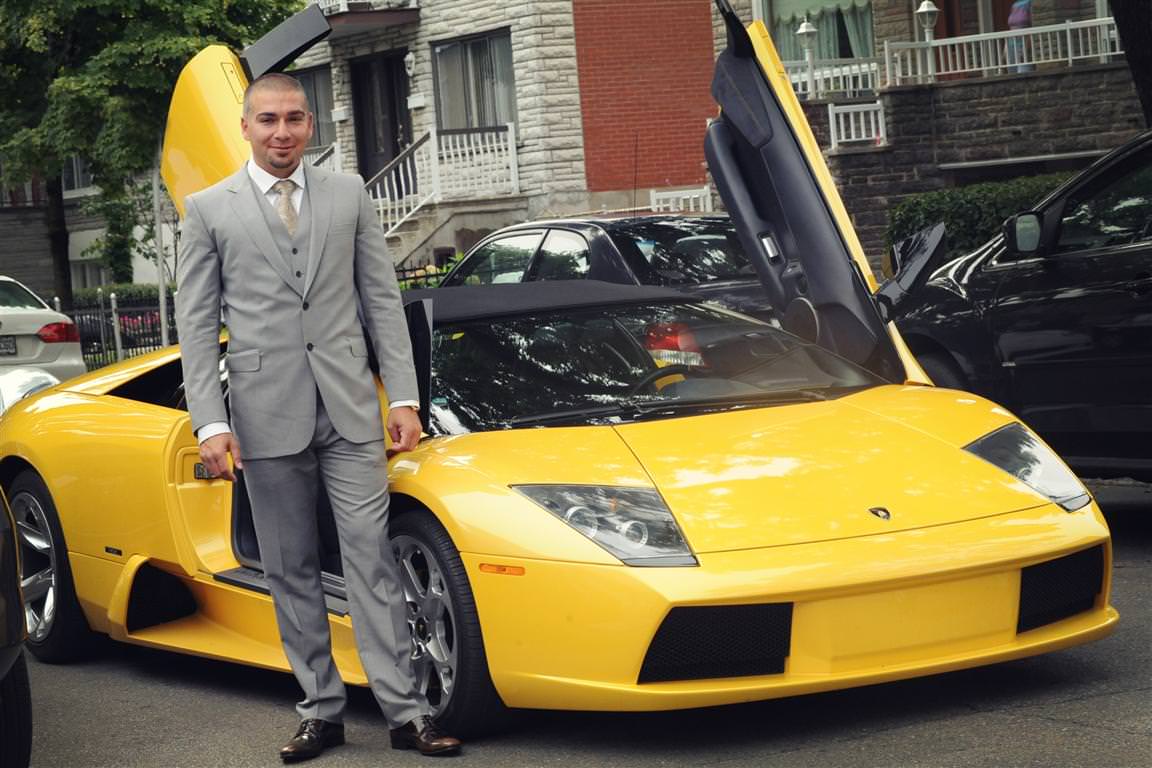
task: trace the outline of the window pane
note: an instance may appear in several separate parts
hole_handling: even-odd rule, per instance
[[[437,69],[437,103],[440,128],[447,129],[490,127],[516,121],[515,92],[510,35],[506,30],[492,35],[437,45],[434,49]]]
[[[1072,195],[1065,207],[1056,251],[1076,251],[1152,240],[1152,154],[1147,153],[1125,165],[1123,175],[1113,176]]]
[[[463,48],[460,43],[449,43],[435,48],[437,67],[437,109],[441,127],[445,129],[468,128]]]
[[[541,251],[532,279],[543,280],[579,279],[585,277],[589,269],[589,256],[587,244],[583,237],[577,234],[561,230],[551,230]]]
[[[42,309],[46,306],[35,296],[16,283],[6,280],[0,282],[0,307],[11,308],[19,308]]]
[[[485,245],[470,255],[448,284],[453,285],[464,285],[520,282],[541,240],[541,233],[535,232],[498,239]]]

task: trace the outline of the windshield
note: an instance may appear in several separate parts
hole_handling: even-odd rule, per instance
[[[727,218],[681,218],[671,217],[667,219],[628,221],[612,224],[607,230],[616,247],[633,266],[641,283],[654,285],[696,284],[725,280],[754,278],[755,272]]]
[[[35,309],[43,309],[47,306],[30,292],[17,283],[7,280],[0,280],[0,308]]]
[[[754,319],[695,303],[574,309],[521,317],[478,320],[438,328],[433,339],[430,419],[432,432],[439,435],[547,424],[606,423],[827,398],[882,383],[877,377],[821,348]]]

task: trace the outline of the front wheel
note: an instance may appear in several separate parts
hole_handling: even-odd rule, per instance
[[[398,517],[391,526],[392,547],[399,565],[401,587],[406,601],[408,622],[412,635],[414,671],[418,687],[427,697],[434,717],[447,733],[465,738],[495,731],[506,723],[508,712],[491,682],[476,606],[465,569],[450,536],[436,518],[427,512],[409,512]]]
[[[41,477],[29,469],[19,474],[8,489],[9,502],[16,523],[18,540],[21,550],[21,583],[25,604],[25,615],[28,634],[27,647],[39,660],[50,663],[62,663],[82,658],[91,651],[93,638],[77,598],[61,526],[51,495]]]

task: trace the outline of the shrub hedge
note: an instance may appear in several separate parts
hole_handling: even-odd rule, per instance
[[[149,300],[158,301],[158,285],[151,284],[119,283],[102,286],[98,289],[94,288],[75,289],[73,293],[73,305],[79,307],[95,307],[99,305],[97,290],[102,292],[105,306],[109,306],[109,295],[115,292],[118,302],[128,302]],[[174,283],[169,286],[169,294],[177,290]]]
[[[946,225],[946,253],[950,257],[969,252],[996,235],[1005,219],[1016,213],[1027,210],[1072,174],[1068,172],[1018,178],[1004,182],[985,182],[909,196],[892,207],[889,213],[889,224],[886,236],[888,246],[926,227],[942,222]]]

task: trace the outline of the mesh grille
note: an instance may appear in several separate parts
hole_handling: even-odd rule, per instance
[[[1046,625],[1092,609],[1102,588],[1104,573],[1104,547],[1103,545],[1022,569],[1018,633]]]
[[[675,607],[669,612],[651,643],[639,676],[639,683],[776,674],[782,673],[789,653],[793,607],[791,603],[732,606]]]

